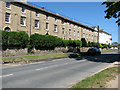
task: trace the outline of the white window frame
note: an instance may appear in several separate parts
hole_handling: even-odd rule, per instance
[[[65,34],[65,28],[62,28],[62,34]]]
[[[27,13],[26,12],[26,8],[24,7],[22,7],[22,13]],[[24,12],[23,11],[24,9]]]
[[[73,25],[73,28],[75,28],[75,25]]]
[[[85,33],[83,33],[83,38],[85,38]]]
[[[75,29],[73,32],[73,33],[75,37]]]
[[[5,14],[5,23],[10,23],[11,21],[10,22],[11,18],[11,14],[6,12]],[[6,21],[7,18],[6,15],[9,14],[8,21]]]
[[[39,12],[36,12],[36,17],[39,17]]]
[[[59,26],[55,25],[54,26],[54,32],[57,32],[57,27]]]
[[[47,14],[46,16],[46,20],[49,20],[49,16]]]
[[[39,23],[40,24],[39,20],[35,20],[35,24],[34,22],[35,26],[35,28],[37,29],[41,28],[40,27]],[[36,22],[37,22],[37,23],[36,24]],[[36,27],[36,25],[37,25],[37,26]]]
[[[62,21],[62,25],[65,25],[65,21],[63,19]]]
[[[49,23],[46,23],[46,30],[49,30]]]
[[[86,38],[88,39],[88,34],[86,34]]]
[[[6,2],[6,7],[7,9],[11,9],[11,5],[10,2]],[[9,5],[8,4],[9,4]],[[8,6],[9,6],[9,7]]]
[[[55,18],[55,22],[57,22],[57,18]]]
[[[22,16],[21,17],[20,22],[21,26],[26,26],[26,17]],[[21,24],[21,23],[22,17],[24,21],[23,20],[24,25]]]
[[[77,32],[77,36],[79,37],[80,36],[80,32],[78,30]]]
[[[69,35],[71,35],[71,29],[69,29]]]

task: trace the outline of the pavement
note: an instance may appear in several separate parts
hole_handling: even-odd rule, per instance
[[[2,72],[2,76],[0,76],[0,79],[2,79],[2,87],[5,88],[66,88],[70,87],[77,82],[78,82],[92,75],[100,70],[105,68],[113,63],[118,57],[119,56],[117,52],[113,52],[115,53],[109,53],[103,54],[99,56],[83,56],[76,58],[68,58],[58,59],[51,61],[46,61],[48,62],[43,61],[38,63],[28,64],[21,65],[15,66],[5,67],[3,66]]]

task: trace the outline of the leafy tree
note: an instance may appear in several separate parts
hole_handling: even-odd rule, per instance
[[[117,25],[120,25],[120,17],[119,19],[120,16],[120,1],[115,1],[111,2],[107,1],[105,2],[103,2],[102,5],[106,5],[107,10],[105,10],[106,16],[104,17],[108,19],[112,18],[112,17],[117,19],[118,17],[118,20],[115,22],[119,24]]]

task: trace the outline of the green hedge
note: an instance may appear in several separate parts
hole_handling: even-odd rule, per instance
[[[80,47],[78,48],[82,47],[82,41],[78,40],[63,40],[65,46],[70,47]]]
[[[2,48],[4,49],[8,49],[6,48],[12,49],[17,48],[18,49],[22,48],[26,48],[29,42],[29,37],[27,33],[23,32],[12,32],[14,31],[10,32],[2,31]]]
[[[54,36],[48,35],[44,35],[34,34],[30,36],[30,44],[33,48],[43,50],[50,50],[48,49],[52,50],[56,47],[59,47],[64,46],[64,43],[62,39]]]

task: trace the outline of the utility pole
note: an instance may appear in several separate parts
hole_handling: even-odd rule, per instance
[[[97,40],[98,44],[98,50],[99,48],[99,33],[100,29],[98,25],[98,42]]]
[[[118,51],[120,51],[120,16],[118,19]]]

